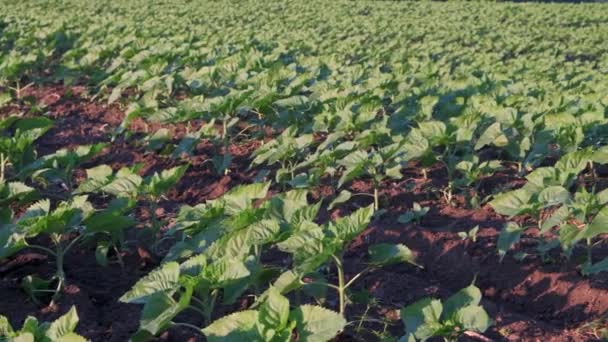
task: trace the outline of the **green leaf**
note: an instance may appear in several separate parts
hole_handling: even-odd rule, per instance
[[[122,170],[117,173],[116,178],[106,185],[104,185],[98,190],[115,196],[128,197],[132,196],[137,193],[138,189],[142,182],[142,178],[138,175],[134,174],[126,170]]]
[[[342,190],[334,200],[329,204],[328,209],[328,210],[332,210],[336,205],[341,204],[347,201],[351,198],[352,194],[348,191],[346,190]]]
[[[594,163],[601,164],[608,164],[608,146],[603,146],[594,151],[591,157],[591,158]]]
[[[21,279],[21,288],[34,302],[38,303],[38,296],[44,295],[46,291],[50,290],[52,281],[46,280],[33,275],[29,275]]]
[[[485,310],[480,306],[473,305],[462,308],[456,312],[455,316],[455,320],[460,323],[465,330],[473,331],[483,333],[492,325],[492,321]]]
[[[479,138],[476,143],[474,147],[475,150],[478,150],[488,145],[492,144],[500,138],[505,136],[501,128],[501,124],[499,122],[495,122],[486,129]]]
[[[188,164],[184,165],[165,170],[163,170],[160,174],[156,173],[151,177],[147,186],[148,192],[157,197],[166,193],[171,187],[175,186],[185,173],[189,166]]]
[[[25,235],[21,233],[14,232],[11,225],[0,226],[0,260],[4,259],[16,253],[27,246],[27,243],[25,239]]]
[[[306,96],[302,96],[296,95],[298,96],[293,96],[275,101],[272,105],[279,107],[283,107],[287,108],[298,107],[303,106],[309,104],[310,100]]]
[[[293,270],[288,270],[280,274],[279,276],[272,285],[272,288],[276,289],[280,294],[286,294],[294,290],[302,287],[301,275]],[[269,295],[270,288],[260,295],[255,303],[263,303]]]
[[[587,276],[596,274],[601,272],[608,271],[608,258],[606,258],[601,261],[591,265],[587,264],[583,266],[582,271],[583,275]]]
[[[427,121],[419,123],[419,129],[422,135],[427,139],[435,143],[442,139],[446,134],[447,129],[445,123],[440,121],[432,120],[431,121]]]
[[[571,152],[561,157],[559,161],[555,163],[555,168],[566,174],[575,176],[577,175],[586,168],[592,156],[591,150],[586,149],[575,151],[576,152]]]
[[[24,199],[36,191],[34,188],[28,186],[23,183],[19,182],[11,182],[6,184],[4,183],[0,183],[0,205],[7,205],[13,202],[17,202]]]
[[[435,300],[428,298],[424,298],[408,306],[401,309],[400,314],[402,321],[404,322],[406,335],[412,334],[419,339],[424,340],[435,335],[437,331],[441,328],[440,319],[443,310],[443,306],[439,300]]]
[[[219,201],[223,202],[227,214],[231,215],[239,212],[247,208],[250,208],[253,200],[265,198],[271,183],[269,181],[264,183],[257,183],[235,187],[222,196],[222,197]]]
[[[338,182],[338,188],[342,187],[346,183],[356,178],[361,176],[365,173],[365,169],[369,161],[368,158],[368,154],[362,151],[355,151],[342,160],[340,164],[346,167],[341,176]]]
[[[258,320],[259,312],[252,310],[245,310],[225,316],[215,321],[205,328],[201,330],[209,342],[232,342],[253,341],[257,341],[259,337],[255,329],[255,325]]]
[[[581,230],[579,235],[577,236],[577,240],[592,238],[604,233],[608,232],[608,207],[603,207],[598,213],[589,224],[587,224],[585,228]]]
[[[371,263],[378,265],[387,265],[399,263],[410,263],[416,265],[415,256],[411,250],[406,246],[402,244],[398,244],[378,243],[380,244],[371,245],[368,250],[370,255]]]
[[[489,203],[496,212],[500,214],[505,216],[512,217],[517,215],[521,213],[527,206],[530,200],[532,194],[524,188],[521,188],[510,192],[504,193],[498,195]]]
[[[56,340],[56,342],[85,342],[89,341],[85,338],[75,333],[69,333],[65,335]]]
[[[293,310],[290,314],[290,319],[296,322],[296,328],[298,332],[299,341],[306,342],[328,341],[335,337],[346,325],[346,320],[339,314],[335,312],[319,306],[307,305],[303,305],[298,308]]]
[[[408,211],[405,213],[399,216],[397,220],[400,223],[409,223],[413,221],[418,221],[427,214],[430,209],[429,207],[422,207],[419,203],[415,202],[414,201],[412,210]]]
[[[14,331],[7,317],[0,315],[0,337],[7,337],[11,336],[14,332]]]
[[[518,224],[514,222],[507,222],[505,226],[498,237],[497,246],[499,253],[500,261],[502,261],[507,252],[514,244],[518,242],[522,233],[524,229]]]
[[[111,244],[107,241],[99,241],[96,248],[95,255],[96,260],[99,265],[103,267],[107,267],[108,265],[108,256],[110,245]]]
[[[268,295],[265,301],[262,305],[259,312],[259,321],[266,327],[279,331],[287,327],[290,309],[289,300],[285,297],[281,295],[280,291],[271,286],[268,291]]]
[[[12,342],[35,342],[35,336],[33,333],[27,332],[22,332],[17,336],[15,337],[10,340]]]
[[[476,306],[480,303],[482,296],[481,291],[477,287],[473,285],[469,285],[469,286],[459,291],[453,295],[448,298],[443,304],[443,311],[441,319],[444,320],[452,319],[457,312],[462,309],[469,306]]]
[[[86,170],[87,178],[87,179],[100,180],[104,180],[111,176],[112,176],[113,172],[112,168],[107,165],[103,164]]]
[[[277,246],[281,251],[289,253],[302,255],[307,254],[308,248],[310,246],[316,247],[322,244],[322,241],[325,236],[322,228],[313,222],[305,222],[300,225],[300,229],[284,240],[277,244]],[[316,252],[316,249],[312,250]]]
[[[540,232],[541,234],[545,233],[554,227],[559,225],[563,222],[568,218],[570,213],[567,206],[562,206],[554,212],[553,212],[551,216],[541,224],[541,228]]]
[[[336,234],[341,240],[349,242],[350,241],[364,230],[368,225],[373,215],[374,211],[373,206],[371,206],[359,209],[348,216],[337,219],[331,226],[330,230]]]
[[[149,296],[144,306],[140,320],[140,330],[148,333],[152,336],[156,335],[169,327],[172,319],[184,310],[190,300],[191,293],[188,292],[183,294],[178,303],[171,296],[171,295],[164,292],[158,292]],[[140,332],[139,335],[149,335]]]
[[[207,266],[205,270],[205,277],[212,283],[214,287],[224,287],[239,280],[249,276],[251,273],[244,262],[242,260],[234,259],[221,259]]]
[[[598,201],[598,204],[607,204],[608,202],[608,188],[596,193],[596,197]]]
[[[549,186],[541,191],[538,196],[538,200],[546,206],[550,206],[560,204],[567,202],[570,198],[570,192],[562,186]]]
[[[365,172],[365,164],[367,163],[367,159],[360,164],[348,167],[342,172],[342,175],[338,181],[338,188],[354,179],[362,176]]]
[[[55,341],[60,339],[60,338],[73,332],[74,332],[79,320],[76,309],[73,305],[70,310],[65,314],[53,322],[51,324],[45,334],[51,341]]]
[[[145,303],[149,296],[159,292],[174,290],[179,286],[179,264],[176,262],[170,262],[152,271],[133,286],[132,289],[119,298],[119,302],[130,303]]]

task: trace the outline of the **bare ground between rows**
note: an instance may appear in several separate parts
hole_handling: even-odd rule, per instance
[[[581,277],[573,264],[564,261],[556,254],[554,263],[548,264],[533,258],[520,263],[509,257],[499,264],[495,245],[497,235],[504,221],[487,206],[477,210],[463,209],[463,202],[455,207],[446,205],[433,191],[444,182],[441,169],[431,170],[429,181],[422,179],[418,171],[413,167],[404,170],[406,181],[385,184],[381,193],[387,213],[373,222],[367,230],[353,242],[345,256],[347,275],[351,276],[364,267],[367,245],[379,242],[402,242],[416,252],[423,269],[404,265],[390,267],[370,273],[361,278],[353,291],[368,291],[377,303],[369,307],[355,300],[347,312],[349,320],[357,322],[364,313],[371,318],[388,320],[386,329],[396,336],[404,331],[396,310],[428,295],[446,297],[474,280],[484,293],[484,305],[497,322],[486,335],[495,340],[589,341],[595,338],[586,324],[603,319],[608,309],[607,278],[602,275],[590,278]],[[116,266],[102,268],[95,263],[93,246],[85,246],[70,253],[66,262],[66,271],[70,285],[57,308],[49,308],[32,303],[18,286],[19,278],[29,274],[45,276],[52,274],[52,263],[39,254],[26,252],[0,265],[0,314],[7,315],[13,324],[20,325],[28,314],[43,319],[53,319],[75,305],[81,318],[77,331],[94,341],[125,341],[138,327],[140,306],[117,303],[117,299],[140,278],[158,264],[158,259],[141,249],[135,248],[125,254],[125,269]],[[108,133],[120,124],[124,115],[118,105],[109,106],[89,99],[84,88],[53,86],[29,88],[27,95],[45,104],[44,113],[55,120],[55,125],[38,143],[38,150],[43,154],[51,153],[60,148],[102,142],[110,144],[101,154],[83,168],[105,163],[116,169],[138,163],[144,164],[142,172],[147,175],[182,162],[148,152],[141,146],[121,139],[111,143]],[[182,204],[195,204],[218,197],[236,185],[253,182],[257,170],[249,170],[249,156],[261,142],[253,140],[236,143],[229,148],[235,157],[230,175],[218,176],[205,161],[214,154],[213,148],[208,142],[199,144],[193,157],[187,160],[191,165],[185,177],[166,197],[156,214],[163,218],[171,218]],[[373,340],[378,338],[370,330],[384,330],[384,326],[376,321],[351,324],[338,340]],[[415,201],[431,208],[420,224],[399,224],[396,217]],[[497,187],[505,187],[521,184],[521,179],[506,171],[484,180],[483,188],[488,192]],[[200,336],[190,331],[173,329],[158,339],[170,341],[201,340]],[[361,198],[330,212],[324,206],[321,216],[326,218],[339,216],[367,203]],[[332,197],[336,191],[330,183],[312,190],[312,200]],[[477,242],[461,240],[457,233],[471,228],[476,225],[481,226]],[[10,104],[0,111],[4,115],[31,109],[26,104]],[[176,141],[187,131],[183,125],[166,125]],[[137,133],[160,128],[138,121],[133,127]],[[359,181],[350,185],[353,191],[369,191],[369,182]],[[137,217],[144,222],[151,214],[143,207],[136,210]],[[533,248],[524,240],[517,248],[528,251]],[[105,206],[105,198],[94,198],[96,205]],[[85,172],[81,169],[76,172],[76,181],[81,180]],[[606,249],[600,246],[596,255],[606,255]],[[330,305],[336,300],[332,293],[327,300]],[[197,320],[185,315],[184,319],[200,324]]]

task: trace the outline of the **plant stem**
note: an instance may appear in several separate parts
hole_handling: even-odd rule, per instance
[[[344,272],[342,262],[340,258],[332,254],[332,256],[336,265],[338,276],[338,289],[337,289],[339,297],[339,313],[344,316],[345,306],[345,285]]]
[[[592,183],[594,188],[597,183],[596,181],[597,179],[597,175],[594,167],[594,163],[593,161],[589,161],[589,166],[592,179]]]
[[[36,249],[41,250],[53,256],[57,256],[56,255],[55,251],[52,250],[48,248],[42,246],[36,245],[29,245],[28,248]]]
[[[171,322],[172,326],[180,326],[184,327],[189,328],[196,331],[200,334],[201,334],[200,330],[202,329],[200,328],[188,323],[185,323]]]
[[[3,183],[5,179],[5,158],[4,153],[0,153],[0,183]]]
[[[187,308],[192,310],[195,311],[200,314],[204,317],[205,317],[206,313],[202,310],[194,306],[190,305]]]
[[[222,137],[224,146],[224,150],[223,155],[225,160],[229,147],[229,141],[227,131],[227,120],[225,117],[222,123],[223,123],[223,128]],[[229,170],[227,166],[224,170],[224,176],[228,175]]]
[[[118,248],[115,244],[113,244],[113,248],[116,254],[118,262],[120,266],[123,271],[125,270],[125,266],[124,261],[121,254],[119,249]]]
[[[357,274],[352,278],[344,285],[344,289],[346,289],[350,287],[353,283],[365,273],[370,270],[370,268],[366,268]]]
[[[587,238],[586,240],[587,244],[587,261],[590,266],[592,265],[592,247],[593,247],[591,242],[591,238]]]
[[[368,305],[366,308],[366,309],[361,317],[356,328],[355,327],[355,331],[358,335],[360,333],[363,323],[366,320],[367,316],[368,313],[371,307]]]
[[[160,224],[156,216],[156,212],[158,208],[158,206],[155,199],[151,198],[149,202],[150,202],[150,216],[152,223],[152,227],[155,238],[156,234],[160,231]]]
[[[374,191],[373,195],[374,199],[374,209],[376,212],[379,208],[379,193],[377,185],[374,186]]]
[[[55,292],[52,298],[50,305],[48,305],[52,307],[59,298],[61,294],[65,280],[64,263],[64,250],[62,249],[60,244],[58,244],[56,254],[56,271],[55,276],[58,282],[56,288]]]
[[[522,170],[522,163],[518,161],[516,164],[517,164],[517,170],[518,174],[520,174],[521,176]]]
[[[66,279],[65,275],[64,266],[64,258],[67,253],[80,239],[83,236],[81,235],[74,239],[64,248],[62,247],[61,242],[61,237],[57,236],[53,239],[56,245],[56,251],[52,253],[56,258],[56,270],[55,277],[58,281],[56,289],[51,301],[50,306],[53,306],[60,296]],[[46,248],[39,246],[37,246],[39,249],[46,250]]]
[[[197,303],[201,308],[205,308],[206,306],[206,305],[203,301],[198,298],[194,296],[193,297],[192,295],[191,300]]]
[[[204,309],[205,315],[204,320],[205,318],[205,325],[207,325],[211,323],[212,314],[214,309],[215,304],[218,293],[218,289],[212,289],[211,294],[207,304]]]

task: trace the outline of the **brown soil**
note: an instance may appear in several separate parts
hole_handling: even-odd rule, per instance
[[[366,274],[353,287],[354,301],[347,309],[348,320],[355,321],[337,340],[343,341],[380,339],[371,332],[387,330],[397,337],[404,331],[398,317],[398,309],[426,296],[446,297],[473,281],[483,290],[485,307],[496,322],[484,335],[493,340],[526,341],[586,341],[598,339],[594,328],[606,328],[608,277],[602,274],[588,278],[580,276],[575,264],[554,253],[548,261],[532,256],[520,262],[512,258],[512,251],[501,264],[496,253],[496,238],[505,220],[486,205],[474,210],[465,208],[464,199],[457,196],[454,206],[449,206],[435,190],[443,184],[443,171],[438,167],[432,168],[426,181],[413,164],[404,171],[404,180],[397,183],[385,183],[381,192],[382,206],[388,210],[352,243],[345,256],[347,276],[352,276],[365,267],[367,245],[380,242],[402,242],[416,252],[421,268],[405,265],[392,266]],[[65,261],[69,286],[57,306],[52,308],[38,305],[30,301],[20,288],[20,279],[27,275],[49,276],[53,271],[53,261],[40,254],[27,251],[0,264],[0,314],[6,315],[15,326],[20,326],[26,316],[32,315],[44,320],[54,319],[76,305],[80,319],[77,331],[93,341],[126,341],[137,328],[141,306],[118,303],[117,299],[139,279],[157,265],[159,260],[141,247],[124,253],[124,269],[117,265],[104,268],[95,263],[94,246],[85,246],[72,250]],[[75,185],[84,175],[84,168],[105,163],[117,169],[143,162],[142,176],[184,163],[149,151],[139,144],[120,138],[111,143],[109,133],[123,121],[124,113],[118,105],[108,106],[90,99],[84,88],[43,87],[29,88],[26,95],[45,105],[42,113],[55,120],[55,125],[38,143],[37,149],[42,156],[60,148],[102,142],[109,146],[96,158],[75,172]],[[261,144],[256,140],[244,140],[229,146],[234,158],[229,175],[219,177],[206,162],[214,153],[214,146],[208,142],[199,143],[194,156],[187,159],[191,166],[179,184],[167,194],[156,213],[161,218],[172,218],[182,204],[194,205],[220,196],[235,185],[253,182],[258,170],[248,170],[251,153]],[[497,188],[516,187],[523,182],[514,172],[506,170],[484,180],[482,186],[482,198]],[[401,224],[396,221],[399,214],[411,207],[414,201],[431,208],[419,224]],[[159,337],[159,341],[198,341],[203,339],[193,331],[173,329]],[[340,216],[370,202],[367,198],[361,197],[330,212],[324,207],[321,215],[326,218]],[[31,106],[24,101],[0,108],[0,116],[31,110]],[[312,191],[312,199],[331,199],[336,190],[330,185],[322,185]],[[456,233],[470,229],[477,225],[481,228],[476,242],[461,239]],[[170,131],[175,142],[187,132],[184,125],[162,125]],[[136,135],[160,128],[137,120],[133,126]],[[516,249],[533,253],[532,235],[526,236]],[[357,181],[350,185],[352,192],[369,191],[370,183]],[[150,214],[143,206],[136,211],[139,221],[148,221]],[[600,244],[594,252],[597,257],[608,255],[608,249]],[[185,314],[179,318],[199,326],[201,322]],[[96,205],[105,205],[105,198],[92,198]],[[374,300],[373,304],[361,298],[367,292]],[[335,305],[335,297],[329,296],[327,305]],[[362,316],[376,320],[359,323]],[[272,133],[264,128],[265,136]]]

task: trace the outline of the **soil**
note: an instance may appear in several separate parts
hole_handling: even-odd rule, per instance
[[[382,242],[402,242],[417,254],[420,267],[401,265],[387,267],[367,273],[352,288],[353,303],[347,307],[347,319],[353,322],[337,341],[368,341],[381,339],[375,332],[387,331],[395,337],[403,334],[398,309],[426,296],[444,298],[473,282],[483,291],[483,305],[496,323],[483,335],[492,341],[582,341],[599,340],[598,332],[608,328],[606,322],[608,277],[603,274],[582,278],[575,263],[564,259],[558,252],[543,258],[534,255],[536,232],[530,232],[501,263],[496,252],[497,236],[505,220],[486,204],[477,209],[467,209],[464,198],[458,195],[450,206],[437,191],[445,181],[444,171],[438,166],[429,170],[429,179],[424,179],[414,163],[403,170],[404,181],[383,183],[380,204],[387,212],[374,220],[367,230],[352,243],[345,254],[347,280],[365,267],[367,248],[370,244]],[[175,143],[188,131],[185,125],[151,125],[137,119],[131,127],[132,139],[119,138],[112,142],[110,134],[124,120],[124,110],[116,104],[110,106],[92,99],[83,87],[46,86],[29,88],[24,96],[30,100],[12,103],[0,109],[0,117],[21,112],[28,113],[40,106],[43,114],[55,120],[55,126],[36,143],[40,155],[83,144],[102,143],[108,144],[102,153],[75,171],[74,185],[84,178],[84,169],[104,163],[116,169],[142,162],[141,175],[147,175],[188,161],[191,166],[179,184],[164,197],[155,215],[170,222],[182,204],[194,205],[218,197],[236,185],[254,182],[259,170],[249,168],[252,153],[261,144],[261,140],[240,140],[231,145],[230,150],[234,157],[229,174],[220,177],[206,161],[216,152],[212,143],[203,140],[196,148],[193,156],[180,161],[149,151],[139,142],[144,134],[162,127],[168,129]],[[0,314],[7,316],[14,326],[19,326],[29,314],[43,320],[52,320],[76,305],[80,319],[77,332],[93,341],[126,341],[137,329],[141,306],[120,303],[116,300],[145,274],[158,265],[160,258],[141,246],[123,252],[124,269],[117,265],[103,268],[95,262],[95,246],[86,244],[70,251],[65,262],[68,285],[58,304],[50,307],[33,303],[21,289],[20,280],[27,275],[48,276],[53,273],[53,260],[29,249],[0,264]],[[483,180],[480,199],[490,194],[496,189],[521,186],[523,180],[513,171],[507,169]],[[396,218],[415,202],[431,209],[418,223],[400,224]],[[321,217],[326,219],[338,217],[370,203],[371,199],[359,198],[330,211],[323,207]],[[180,328],[170,330],[159,337],[157,341],[203,341],[196,332]],[[328,199],[326,205],[337,191],[326,183],[311,191],[312,200]],[[476,241],[460,239],[458,233],[480,226]],[[356,181],[349,186],[353,192],[369,191],[371,184],[365,181]],[[145,223],[152,214],[143,207],[136,210],[137,220]],[[608,256],[608,248],[601,243],[594,251],[596,258]],[[186,312],[180,319],[198,326],[202,323]],[[520,250],[532,255],[521,261],[515,260],[512,255]],[[104,206],[107,199],[91,197],[96,206]],[[326,299],[329,306],[337,305],[333,294]],[[274,133],[268,128],[261,128],[266,138]],[[462,340],[481,340],[474,337],[463,337]],[[194,122],[191,127],[200,127],[201,122]],[[49,188],[48,193],[60,190]]]

